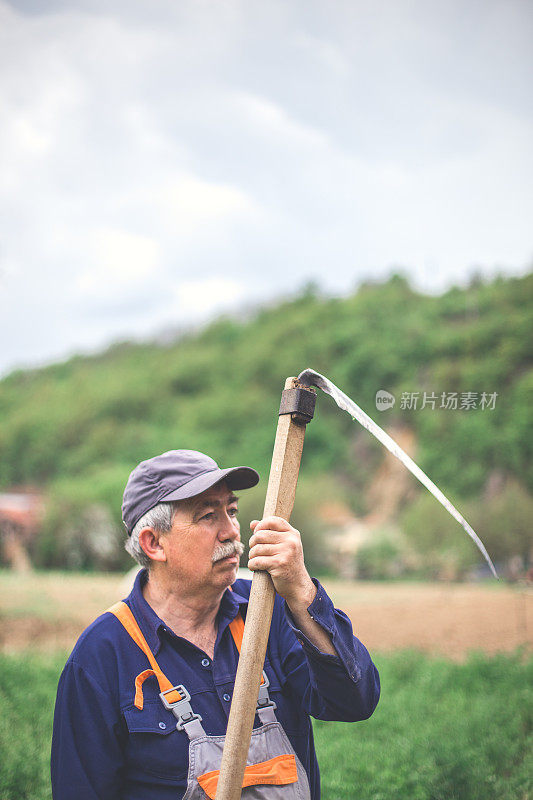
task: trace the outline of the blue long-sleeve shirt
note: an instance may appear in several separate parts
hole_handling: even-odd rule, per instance
[[[52,746],[52,787],[55,800],[177,800],[186,791],[189,741],[186,732],[177,730],[174,715],[163,707],[156,678],[150,677],[143,684],[144,709],[134,707],[134,678],[150,666],[146,657],[113,614],[104,613],[84,631],[69,658],[59,681],[55,712]],[[276,714],[307,773],[313,800],[320,798],[320,780],[309,715],[322,720],[356,721],[370,717],[379,699],[379,676],[364,645],[353,635],[349,618],[335,607],[319,582],[315,580],[318,593],[307,611],[330,634],[338,656],[321,653],[295,625],[284,600],[276,596],[265,664],[271,698],[277,703]],[[206,734],[225,734],[239,655],[228,626],[240,611],[245,619],[251,583],[240,579],[223,595],[217,617],[218,629],[213,661],[201,649],[171,631],[143,598],[142,588],[147,576],[144,570],[139,573],[127,601],[161,669],[174,684],[183,684],[190,693],[192,710],[201,715]]]

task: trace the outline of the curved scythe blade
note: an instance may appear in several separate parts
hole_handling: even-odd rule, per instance
[[[494,565],[482,541],[464,518],[455,507],[431,480],[392,438],[367,415],[360,407],[327,378],[311,369],[305,369],[298,377],[298,381],[307,386],[316,386],[331,396],[340,408],[346,411],[381,442],[391,453],[395,455],[461,525],[475,543],[487,562],[494,577],[498,578]]]

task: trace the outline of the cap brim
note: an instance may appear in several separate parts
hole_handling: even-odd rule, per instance
[[[198,495],[210,488],[222,480],[226,480],[228,487],[232,490],[238,490],[250,488],[256,485],[259,481],[259,474],[252,468],[243,466],[239,467],[224,469],[217,469],[203,474],[195,478],[161,498],[160,502],[167,502],[178,500],[187,499]]]

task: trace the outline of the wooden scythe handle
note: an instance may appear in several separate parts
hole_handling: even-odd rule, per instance
[[[216,795],[216,800],[239,800],[252,731],[274,605],[275,588],[267,571],[254,571],[252,584],[235,684],[229,717]],[[293,418],[289,412],[279,417],[263,516],[279,516],[288,521],[293,508],[305,433],[306,424]],[[298,386],[296,379],[292,377],[285,381],[285,390]]]

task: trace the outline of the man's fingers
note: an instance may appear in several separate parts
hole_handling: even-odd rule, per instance
[[[271,556],[275,555],[279,553],[279,547],[275,544],[256,544],[251,547],[249,554],[249,559],[251,559],[260,556]]]
[[[253,571],[255,570],[270,571],[274,570],[280,566],[272,563],[272,557],[264,556],[259,556],[253,558],[249,560],[248,564],[248,568]]]
[[[286,531],[294,530],[287,521],[280,517],[270,516],[271,517],[266,517],[260,521],[252,521],[255,526],[255,530],[263,530]]]
[[[248,569],[253,570],[269,571],[275,582],[276,588],[280,592],[280,580],[286,580],[286,576],[296,569],[298,571],[299,559],[303,566],[301,541],[299,532],[286,521],[279,517],[267,517],[260,521],[252,520],[251,527],[253,531],[249,541],[249,554]]]
[[[286,541],[288,532],[286,531],[281,532],[269,530],[264,530],[258,531],[256,530],[250,538],[249,543],[250,548],[258,544],[277,544]]]

